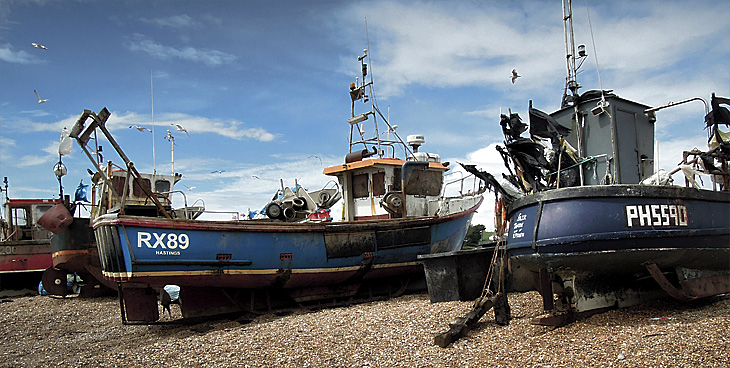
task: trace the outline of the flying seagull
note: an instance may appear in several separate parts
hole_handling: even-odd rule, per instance
[[[393,125],[392,127],[388,127],[390,128],[386,131],[383,131],[383,134],[388,133],[395,133],[398,127],[398,125]]]
[[[216,171],[211,171],[211,173],[216,174],[223,174],[221,173],[225,172],[225,170],[214,170]]]
[[[251,177],[256,179],[260,179],[260,177],[256,175],[251,175]]]
[[[316,155],[311,155],[307,157],[310,158],[315,158],[319,159],[321,165],[322,163],[322,161],[320,157]]]
[[[48,100],[46,99],[41,99],[41,98],[36,90],[34,90],[34,92],[38,99],[38,103],[40,104],[45,102]]]
[[[128,127],[131,129],[132,128],[136,129],[141,132],[144,132],[146,130],[150,132],[151,132],[151,129],[144,127],[143,127],[136,125],[132,125]]]
[[[190,191],[191,191],[196,188],[195,186],[189,187],[187,185],[183,185]]]
[[[511,78],[512,83],[514,84],[517,78],[521,76],[517,73],[516,69],[512,69]]]
[[[45,46],[37,43],[31,43],[33,47],[40,49],[42,49],[46,50],[49,49]]]
[[[176,126],[177,130],[176,128],[177,131],[182,131],[186,133],[189,137],[189,133],[188,132],[182,125],[178,124],[170,124]]]

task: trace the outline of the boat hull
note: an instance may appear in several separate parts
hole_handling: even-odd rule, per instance
[[[724,270],[730,269],[730,208],[730,193],[675,187],[658,187],[635,185],[616,185],[567,188],[541,193],[516,201],[509,209],[510,229],[506,247],[512,259],[533,270],[546,267],[588,268],[597,273],[615,273],[618,263],[628,274],[641,268],[641,262],[651,259],[666,267],[680,266]],[[612,262],[608,259],[619,253],[622,259]],[[645,254],[645,256],[633,256],[629,253]],[[607,262],[596,262],[605,257]]]
[[[63,296],[70,292],[66,286],[67,274],[77,274],[83,281],[80,293],[82,297],[92,297],[111,294],[116,288],[116,283],[103,279],[98,251],[89,218],[74,218],[72,223],[53,236],[51,240],[52,260],[53,266],[45,271],[43,277],[43,285],[48,293]]]
[[[447,217],[410,220],[365,221],[356,223],[280,223],[247,221],[234,223],[154,219],[134,217],[105,217],[96,221],[95,228],[104,277],[116,282],[133,282],[163,285],[172,283],[182,286],[252,288],[298,288],[341,283],[358,276],[363,279],[385,277],[407,271],[418,271],[420,266],[416,264],[416,255],[434,252],[451,251],[460,249],[474,209]]]
[[[510,263],[514,288],[518,290],[537,289],[544,293],[543,298],[553,298],[553,289],[544,285],[551,283],[560,290],[568,286],[573,299],[565,302],[578,310],[637,304],[642,298],[637,290],[653,284],[641,286],[639,280],[652,277],[646,267],[651,263],[666,273],[677,273],[673,280],[680,282],[687,278],[730,273],[730,193],[689,188],[634,185],[612,185],[563,188],[531,195],[515,201],[509,209],[510,228],[506,245]],[[602,303],[585,303],[582,307],[576,300],[595,300],[599,293]],[[634,297],[604,296],[609,293],[638,294]]]
[[[458,213],[441,217],[343,222],[295,223],[260,221],[214,222],[210,221],[180,220],[110,215],[100,217],[93,223],[104,277],[118,285],[122,302],[122,315],[124,323],[147,323],[159,319],[156,291],[169,284],[180,285],[180,304],[184,317],[196,317],[243,311],[269,311],[314,302],[320,305],[339,299],[349,302],[352,298],[396,295],[417,278],[423,279],[423,267],[416,261],[419,254],[453,251],[460,249],[474,213],[481,202],[481,198],[473,207]]]
[[[46,240],[39,240],[37,241],[7,241],[0,244],[0,274],[9,273],[36,272],[43,271],[51,265],[51,252],[50,241]]]
[[[0,289],[21,289],[25,288],[36,289],[41,279],[42,272],[51,266],[51,249],[49,240],[24,240],[16,241],[9,240],[0,243]]]

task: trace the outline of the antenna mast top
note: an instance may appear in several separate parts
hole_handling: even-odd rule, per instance
[[[563,18],[566,60],[566,67],[567,71],[566,84],[562,103],[562,107],[570,106],[575,100],[578,94],[578,90],[582,87],[577,81],[577,71],[584,60],[586,54],[584,45],[577,45],[578,53],[576,57],[576,47],[574,38],[572,6],[572,0],[563,0]],[[581,63],[576,67],[576,60],[581,60]],[[567,94],[570,89],[571,95]]]

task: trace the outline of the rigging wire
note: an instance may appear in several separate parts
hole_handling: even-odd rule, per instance
[[[599,82],[599,86],[601,93],[601,103],[602,107],[605,107],[605,99],[600,72],[600,70],[597,56],[597,52],[591,18],[590,16],[590,12],[588,4],[588,0],[585,0],[587,15],[593,48],[593,52],[594,58],[596,65],[597,74]]]

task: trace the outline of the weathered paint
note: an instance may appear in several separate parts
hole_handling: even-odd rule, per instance
[[[250,288],[280,287],[293,288],[308,286],[333,284],[345,281],[357,274],[361,274],[363,259],[372,258],[367,274],[391,274],[398,269],[410,269],[416,266],[416,255],[438,251],[457,250],[460,246],[477,205],[470,209],[456,215],[417,219],[346,223],[258,223],[250,221],[233,223],[199,222],[119,216],[109,216],[97,221],[95,227],[105,277],[118,282],[142,282],[156,284],[174,283],[180,285]],[[286,280],[281,280],[281,269],[290,270]],[[225,260],[221,260],[220,254],[226,254]],[[228,230],[220,231],[224,225]]]

